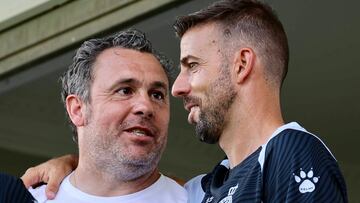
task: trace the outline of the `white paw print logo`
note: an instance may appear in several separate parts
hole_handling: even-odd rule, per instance
[[[310,193],[314,191],[315,189],[315,185],[319,180],[320,176],[316,177],[314,177],[314,175],[313,168],[311,168],[309,172],[306,174],[300,167],[300,177],[294,174],[293,173],[296,182],[298,183],[302,183],[299,186],[299,190],[301,193],[305,193],[309,192]]]

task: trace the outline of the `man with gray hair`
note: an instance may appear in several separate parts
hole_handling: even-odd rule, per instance
[[[77,52],[71,65],[61,78],[62,84],[62,99],[74,133],[74,140],[78,143],[79,153],[78,167],[64,179],[60,186],[59,192],[55,199],[49,202],[106,203],[149,203],[170,202],[183,203],[187,201],[187,196],[184,188],[171,179],[159,173],[157,166],[167,141],[169,117],[169,89],[172,67],[168,60],[154,50],[144,34],[136,30],[127,30],[99,39],[92,39],[84,42]],[[29,190],[38,202],[48,202],[45,191],[45,186]]]

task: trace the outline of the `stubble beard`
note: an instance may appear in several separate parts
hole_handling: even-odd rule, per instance
[[[220,75],[210,86],[209,89],[205,94],[207,101],[207,105],[202,108],[199,116],[199,120],[195,127],[196,136],[198,137],[200,141],[210,144],[214,144],[218,142],[221,135],[226,125],[226,115],[229,109],[233,103],[237,95],[235,90],[231,83],[231,79],[229,69],[227,64],[224,66],[223,64]]]
[[[91,147],[91,149],[87,150],[89,156],[93,161],[95,167],[116,179],[116,180],[126,182],[133,181],[146,175],[150,175],[156,168],[159,162],[167,141],[166,137],[150,152],[141,156],[134,154],[124,145],[119,144],[118,140],[122,138],[118,137],[119,130],[117,129],[112,131],[93,125],[97,122],[92,122],[89,127],[87,134],[87,146]],[[90,113],[90,117],[88,117],[91,123],[91,111]],[[127,125],[126,123],[122,123],[122,125]]]

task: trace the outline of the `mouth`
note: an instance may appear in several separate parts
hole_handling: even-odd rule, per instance
[[[187,111],[191,112],[192,108],[197,107],[199,107],[199,105],[193,104],[187,104],[184,106]]]
[[[195,104],[187,104],[186,106],[185,104],[185,109],[189,112],[188,117],[188,122],[191,124],[195,124],[199,121],[200,109],[199,105]]]
[[[189,112],[191,112],[191,110],[195,107],[200,108],[201,100],[199,98],[195,97],[184,97],[183,100],[184,104],[184,108]]]
[[[125,131],[134,135],[138,137],[154,137],[154,134],[149,128],[136,126],[137,127],[133,127],[125,130]]]

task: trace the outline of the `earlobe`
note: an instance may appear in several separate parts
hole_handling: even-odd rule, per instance
[[[78,96],[74,95],[68,95],[66,99],[66,108],[69,116],[74,125],[78,127],[81,126],[82,126],[86,123],[84,122],[85,120],[83,111],[85,107],[85,106]]]
[[[251,72],[254,65],[255,55],[252,49],[248,48],[243,48],[241,49],[235,53],[234,60],[234,70],[237,83],[242,83],[247,79]]]

